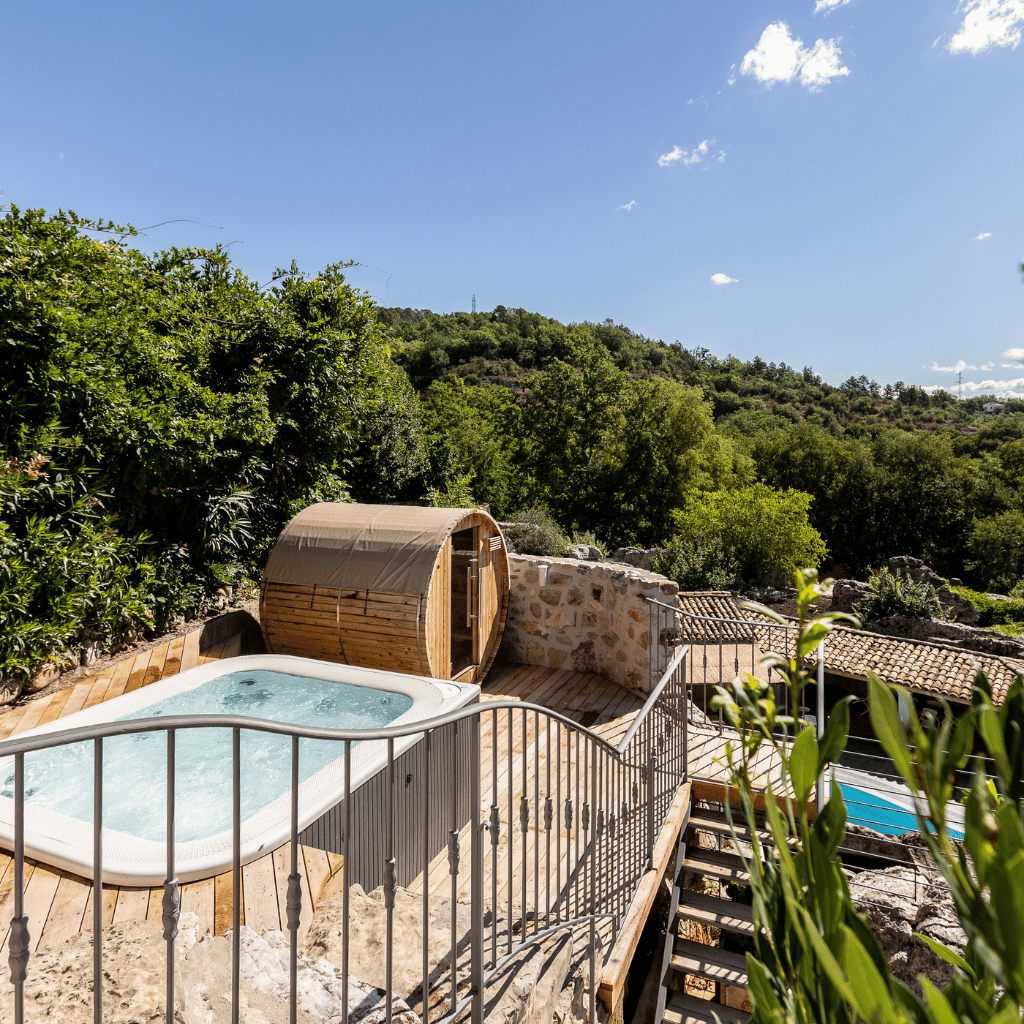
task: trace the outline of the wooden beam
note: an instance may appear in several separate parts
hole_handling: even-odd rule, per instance
[[[657,893],[661,881],[673,857],[679,836],[688,821],[691,802],[691,784],[685,782],[677,791],[655,844],[652,867],[642,877],[610,955],[600,973],[598,994],[610,1014],[614,1015],[623,998],[625,984],[635,951]]]

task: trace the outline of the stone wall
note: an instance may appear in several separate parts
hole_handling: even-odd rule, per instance
[[[573,559],[512,555],[509,559],[510,583],[509,609],[499,656],[516,663],[598,673],[629,689],[649,691],[651,650],[650,607],[644,595],[675,605],[678,586],[661,575],[615,563],[592,562]]]

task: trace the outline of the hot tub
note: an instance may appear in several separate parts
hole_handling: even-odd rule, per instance
[[[448,713],[478,699],[480,687],[286,656],[259,655],[229,659],[201,666],[22,734],[19,739],[100,723],[173,715],[225,714],[308,726],[371,730],[417,722]],[[104,880],[111,884],[144,886],[162,884],[166,873],[166,732],[156,731],[109,737],[104,740],[103,849]],[[191,881],[229,871],[232,863],[232,729],[178,729],[175,762],[175,867],[180,881]],[[84,876],[92,874],[93,742],[88,741],[25,754],[25,855]],[[291,738],[245,729],[241,733],[241,858],[244,865],[286,843],[290,835]],[[301,841],[331,850],[341,839],[323,824],[337,819],[346,789],[343,742],[302,739],[299,746],[299,826]],[[386,765],[386,742],[369,740],[351,744],[353,820],[366,818],[367,808],[357,809],[360,792]],[[0,845],[13,850],[13,756],[0,760]],[[395,757],[408,781],[421,732],[394,740]]]

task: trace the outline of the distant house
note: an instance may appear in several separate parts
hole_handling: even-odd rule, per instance
[[[983,405],[983,411],[986,413],[998,413],[1003,411],[1004,407],[1003,403],[993,402],[988,402]]]

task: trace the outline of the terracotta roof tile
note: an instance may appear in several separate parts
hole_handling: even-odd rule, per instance
[[[1024,673],[1024,663],[1003,657],[970,651],[942,643],[875,634],[843,626],[835,626],[825,644],[826,672],[858,679],[865,679],[871,670],[884,682],[901,685],[916,692],[939,695],[957,702],[969,703],[976,673],[980,670],[988,677],[996,704],[1001,703],[1015,676]],[[731,594],[725,592],[679,593],[683,617],[683,635],[686,643],[697,644],[757,642],[761,649],[793,655],[793,632],[756,613],[740,610]]]

